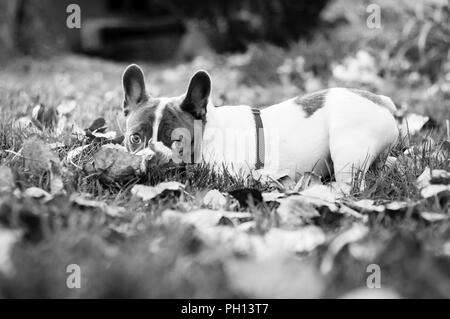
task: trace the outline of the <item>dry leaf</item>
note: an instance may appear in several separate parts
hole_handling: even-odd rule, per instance
[[[49,146],[42,141],[36,137],[28,138],[24,143],[22,153],[24,160],[25,164],[25,168],[29,170],[33,175],[38,176],[50,170],[52,161],[56,165],[60,166],[60,161],[56,154],[51,150]]]
[[[103,133],[99,132],[93,132],[92,135],[99,138],[112,139],[116,138],[117,134],[115,131],[108,131]]]
[[[429,117],[420,115],[419,114],[409,113],[403,120],[400,126],[400,130],[403,137],[407,137],[409,135],[413,135],[419,132],[430,119]]]
[[[4,192],[5,191],[12,191],[15,187],[15,181],[14,176],[10,168],[4,165],[0,166],[0,191]]]
[[[321,273],[325,274],[329,273],[333,268],[335,258],[344,247],[349,244],[360,240],[366,236],[368,232],[368,228],[360,224],[354,223],[351,228],[345,231],[340,234],[331,242],[325,255],[322,261],[321,268]]]
[[[68,152],[66,158],[66,162],[69,163],[74,164],[74,160],[86,149],[91,145],[84,145],[73,149]]]
[[[324,208],[325,207],[331,211],[332,212],[339,212],[339,205],[334,201],[330,201],[315,197],[308,196],[302,195],[293,195],[296,196],[301,196],[302,200],[306,202],[311,204],[318,209]]]
[[[106,203],[102,201],[93,200],[86,198],[83,194],[79,194],[75,193],[70,196],[70,201],[82,207],[88,207],[104,209],[106,207]]]
[[[227,199],[226,198],[220,191],[216,190],[209,190],[205,195],[203,199],[203,204],[207,207],[211,208],[212,209],[223,209],[227,203]]]
[[[278,199],[285,197],[286,197],[286,194],[278,192],[266,192],[262,193],[262,195],[264,202],[274,202],[278,201]]]
[[[420,217],[425,220],[429,222],[438,222],[443,221],[448,219],[449,217],[448,215],[439,213],[431,212],[420,212]]]
[[[325,243],[326,237],[323,231],[319,227],[313,226],[307,226],[296,230],[286,230],[273,228],[264,235],[264,240],[266,244],[268,252],[275,254],[282,252],[301,253],[309,252],[321,245]]]
[[[72,194],[70,197],[70,201],[78,205],[78,206],[92,208],[98,208],[105,212],[108,215],[112,217],[118,217],[124,214],[126,210],[122,207],[114,206],[107,205],[104,201],[93,200],[86,197],[85,195],[81,194]]]
[[[431,169],[432,168],[426,167],[422,174],[417,178],[416,183],[416,184],[419,189],[421,189],[429,185],[431,180]]]
[[[29,131],[33,133],[37,133],[39,132],[38,128],[34,125],[33,121],[27,116],[23,116],[14,121],[13,126],[13,128],[20,130],[25,130]]]
[[[11,259],[11,252],[14,245],[21,238],[22,234],[20,231],[6,229],[0,227],[0,272],[7,276],[11,276],[14,275],[14,266]]]
[[[38,104],[33,108],[31,117],[34,124],[41,130],[45,128],[49,129],[53,129],[57,124],[59,119],[57,110],[53,107],[46,107],[46,106],[42,104]]]
[[[76,101],[72,100],[68,100],[61,103],[57,106],[57,110],[61,117],[63,115],[69,114],[75,109],[77,105]]]
[[[280,221],[280,225],[285,227],[294,228],[306,224],[311,223],[313,218],[320,216],[318,212],[310,202],[306,201],[303,196],[290,196],[286,198],[282,198],[277,200],[280,204],[277,209],[277,213]]]
[[[23,193],[25,196],[30,197],[37,199],[41,199],[45,202],[49,201],[54,198],[53,197],[51,194],[40,188],[36,187],[29,187],[31,188],[27,188]]]
[[[237,255],[246,256],[251,256],[257,258],[265,258],[271,254],[267,249],[265,242],[261,236],[252,235],[242,231],[235,227],[223,226],[221,225],[216,227],[198,228],[196,229],[199,236],[203,242],[214,247],[223,247],[225,250]]]
[[[283,192],[288,192],[293,191],[296,185],[295,181],[290,177],[290,176],[286,175],[277,179],[276,187],[277,185],[279,189],[279,190]]]
[[[299,193],[302,195],[308,197],[325,201],[332,203],[338,200],[341,196],[333,190],[330,186],[322,185],[315,185]]]
[[[432,184],[440,184],[449,185],[450,183],[450,172],[444,171],[446,170],[440,170],[436,169],[431,171],[431,175],[430,182]]]
[[[431,184],[423,188],[422,189],[420,193],[423,198],[429,198],[433,197],[446,193],[450,193],[450,185],[435,185]]]
[[[178,182],[164,182],[154,186],[149,186],[138,184],[133,186],[131,190],[131,194],[139,198],[144,201],[149,201],[155,198],[163,193],[167,191],[181,191],[184,189],[184,185]]]
[[[98,173],[102,179],[109,181],[119,181],[124,182],[130,179],[144,175],[147,171],[148,163],[147,158],[145,157],[129,153],[120,149],[102,146],[93,156],[91,160],[83,165],[83,169],[89,174]]]
[[[325,286],[322,278],[313,266],[292,257],[283,257],[275,256],[262,262],[252,259],[229,259],[225,264],[225,270],[230,284],[233,289],[247,296],[254,298],[317,298],[321,296]]]
[[[385,210],[383,206],[373,204],[376,202],[374,200],[366,199],[362,199],[364,200],[355,201],[351,201],[345,202],[346,204],[347,205],[353,208],[362,213],[367,213],[374,212],[381,213]]]

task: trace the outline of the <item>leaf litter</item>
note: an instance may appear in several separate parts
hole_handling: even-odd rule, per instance
[[[99,211],[115,219],[119,219],[125,215],[127,208],[108,204],[85,193],[73,193],[68,197],[64,197],[67,190],[65,179],[68,170],[81,171],[106,183],[130,182],[126,191],[143,204],[144,212],[137,212],[131,223],[116,224],[110,227],[125,236],[133,236],[142,224],[142,216],[148,213],[158,216],[156,223],[165,227],[178,222],[193,228],[195,233],[205,246],[222,247],[234,258],[226,258],[225,269],[232,286],[245,295],[262,298],[279,297],[296,298],[301,297],[310,298],[321,297],[324,293],[325,279],[337,262],[337,258],[348,249],[354,259],[372,260],[376,258],[360,252],[368,249],[372,251],[383,250],[383,246],[373,250],[366,242],[370,224],[369,216],[381,216],[385,214],[401,215],[418,207],[426,201],[441,201],[448,197],[449,173],[444,170],[427,168],[416,182],[422,198],[417,201],[388,201],[384,200],[343,198],[328,185],[324,185],[320,177],[312,173],[306,173],[295,181],[285,176],[275,180],[273,191],[262,191],[248,186],[227,191],[210,188],[197,205],[193,204],[186,210],[178,209],[181,205],[157,212],[153,210],[159,200],[168,194],[187,195],[182,199],[194,197],[188,184],[170,181],[148,185],[145,178],[161,160],[167,161],[167,154],[156,160],[155,153],[161,150],[161,145],[155,145],[138,154],[130,154],[120,145],[123,138],[118,132],[108,130],[105,119],[98,118],[86,129],[79,128],[70,114],[78,108],[74,100],[64,100],[55,108],[39,104],[34,107],[31,116],[19,119],[31,133],[53,130],[60,136],[68,133],[70,137],[62,142],[51,143],[35,137],[28,138],[16,159],[23,162],[28,173],[37,176],[48,173],[49,179],[48,187],[19,188],[12,173],[7,167],[0,167],[0,192],[15,190],[16,196],[27,197],[47,205],[61,196],[80,209]],[[413,135],[425,128],[430,118],[409,113],[402,121],[409,131],[403,133]],[[22,237],[7,233],[9,245],[0,248],[0,270],[12,267],[8,257],[12,247]],[[277,221],[272,228],[261,231],[257,214],[253,209],[255,205],[267,209],[266,214]],[[448,219],[448,211],[439,213],[429,210],[420,210],[419,217],[430,223],[440,224]],[[439,145],[430,140],[431,153],[445,159],[449,152],[449,138]],[[403,155],[411,158],[429,156],[423,148],[413,147],[405,150]],[[326,228],[327,224],[317,222],[326,215],[334,216],[337,221],[336,227]],[[320,272],[302,257],[320,255]],[[355,61],[348,61],[347,69],[352,69],[363,60],[370,61],[363,54],[359,54]],[[390,168],[399,164],[397,157],[390,156]],[[364,295],[364,291],[354,290],[348,296]],[[233,198],[238,202],[237,206],[228,205]],[[396,296],[385,290],[385,296]],[[367,77],[372,77],[371,72],[367,70]]]

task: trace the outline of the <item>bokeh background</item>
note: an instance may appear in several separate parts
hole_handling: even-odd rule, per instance
[[[255,297],[259,298],[278,297],[296,298],[341,297],[356,288],[365,287],[367,261],[382,266],[383,287],[391,287],[403,297],[450,297],[450,223],[448,218],[449,196],[438,205],[431,201],[420,211],[432,216],[412,218],[410,207],[422,200],[416,181],[427,166],[449,170],[448,158],[433,159],[439,142],[449,139],[444,120],[450,119],[450,6],[448,0],[360,0],[200,0],[117,0],[75,1],[81,7],[81,29],[67,28],[67,6],[74,1],[58,0],[2,0],[0,6],[0,228],[0,261],[8,262],[14,273],[5,275],[0,264],[0,297],[190,297]],[[104,117],[109,130],[119,133],[124,129],[121,75],[128,63],[139,63],[145,72],[149,93],[155,96],[175,96],[184,92],[193,73],[200,68],[210,72],[213,82],[212,96],[214,104],[245,104],[262,107],[313,91],[336,86],[355,87],[390,96],[400,110],[426,115],[438,132],[429,143],[429,131],[423,131],[393,153],[399,163],[392,169],[379,169],[369,182],[374,187],[357,198],[376,200],[380,205],[393,200],[393,212],[383,215],[371,213],[369,235],[361,239],[361,224],[342,214],[322,214],[312,229],[309,219],[297,229],[273,227],[272,214],[252,210],[258,234],[230,232],[229,242],[203,240],[191,225],[177,224],[170,219],[157,223],[165,209],[183,212],[182,217],[203,207],[203,195],[211,188],[226,192],[237,184],[220,175],[215,181],[199,169],[183,175],[186,181],[202,184],[188,193],[193,198],[150,204],[134,199],[129,191],[133,184],[106,185],[71,164],[64,178],[65,194],[57,195],[48,203],[23,194],[29,187],[50,191],[49,172],[35,174],[26,168],[21,153],[26,141],[29,149],[34,149],[35,135],[53,147],[64,149],[59,154],[63,160],[67,151],[80,146],[72,134],[73,127],[87,128],[97,117]],[[294,246],[301,251],[295,260],[268,254],[264,245],[261,252],[270,258],[263,263],[257,258],[242,258],[242,250],[254,257],[250,243],[272,227],[279,234],[271,243],[275,244],[269,252],[279,252],[282,245]],[[72,263],[80,264],[87,279],[83,289],[68,290],[66,266]],[[41,119],[38,110],[60,111],[62,133],[52,130],[55,123]],[[333,252],[334,238],[348,237],[347,230],[357,235],[351,248]],[[154,183],[151,177],[159,173],[155,169],[142,182],[153,184],[164,180],[179,180],[179,176],[163,170]],[[374,6],[380,9],[380,28],[373,28],[368,22]],[[323,275],[317,265],[327,261],[329,251],[334,261],[330,274]],[[77,204],[68,197],[74,194],[93,199],[94,203]],[[42,123],[39,130],[23,130],[15,123]],[[123,208],[121,213],[105,213],[109,206]],[[301,237],[285,238],[298,231]]]
[[[395,1],[382,0],[374,1],[328,0],[313,1],[275,0],[213,1],[149,0],[145,1],[125,0],[78,1],[81,11],[81,28],[67,28],[66,21],[70,14],[65,11],[71,0],[11,0],[0,3],[0,52],[2,69],[0,85],[23,85],[30,81],[31,91],[30,101],[22,103],[21,107],[41,102],[48,84],[55,84],[49,103],[59,103],[65,99],[75,99],[80,105],[80,117],[84,122],[85,108],[89,107],[92,116],[112,110],[115,117],[120,115],[120,74],[127,63],[138,62],[142,64],[151,83],[150,90],[152,94],[176,95],[183,92],[190,76],[198,67],[211,72],[214,82],[213,96],[217,104],[238,103],[263,106],[308,92],[334,86],[358,87],[391,96],[398,107],[407,108],[436,117],[449,116],[450,74],[449,51],[450,43],[449,0]],[[380,9],[379,28],[370,27],[371,3]],[[92,105],[86,107],[86,100],[97,98]]]

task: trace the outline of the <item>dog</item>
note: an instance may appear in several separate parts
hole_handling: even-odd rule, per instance
[[[399,133],[394,114],[396,108],[391,98],[356,89],[333,88],[290,99],[260,110],[244,105],[216,107],[211,100],[211,78],[206,71],[200,70],[193,75],[184,94],[170,98],[152,97],[147,93],[143,71],[133,63],[125,69],[122,79],[124,94],[123,109],[126,119],[125,145],[128,151],[137,152],[148,147],[158,152],[167,153],[171,150],[173,158],[182,156],[184,161],[206,162],[218,167],[226,167],[240,174],[251,174],[255,172],[261,176],[279,176],[287,175],[294,179],[300,174],[312,172],[326,178],[334,175],[336,185],[343,193],[349,193],[357,173],[364,175],[375,160],[387,152],[397,141]]]

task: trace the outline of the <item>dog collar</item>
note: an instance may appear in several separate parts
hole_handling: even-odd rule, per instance
[[[256,133],[256,162],[255,167],[256,169],[260,169],[264,167],[265,153],[265,149],[264,128],[259,109],[252,109],[252,112],[254,116],[255,121]]]

